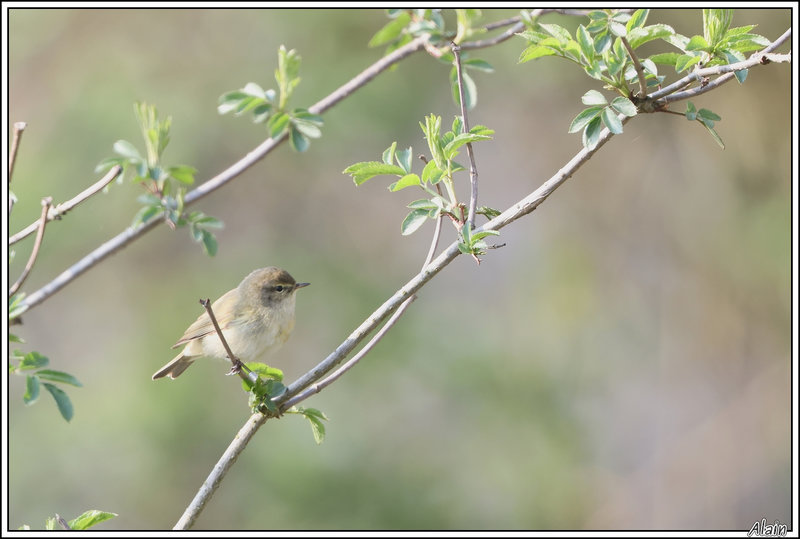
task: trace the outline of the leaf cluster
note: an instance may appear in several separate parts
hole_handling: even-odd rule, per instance
[[[162,155],[168,144],[171,124],[171,116],[159,121],[157,109],[153,106],[138,101],[135,105],[135,112],[145,144],[144,157],[133,144],[122,139],[114,143],[113,149],[117,156],[104,159],[96,166],[96,172],[104,172],[116,165],[122,166],[123,172],[119,181],[131,170],[134,183],[141,183],[147,192],[137,199],[143,205],[133,219],[132,226],[137,227],[155,218],[162,218],[172,228],[189,226],[193,239],[201,244],[207,255],[214,256],[217,250],[216,238],[210,230],[222,228],[222,222],[201,212],[193,212],[187,215],[184,211],[184,198],[187,188],[195,182],[196,169],[187,165],[164,166],[161,161]]]
[[[426,197],[409,203],[407,207],[411,210],[404,219],[401,225],[401,235],[409,235],[416,231],[429,219],[434,220],[443,215],[450,217],[460,227],[464,225],[467,216],[465,206],[457,200],[454,182],[455,173],[465,168],[454,159],[459,155],[460,148],[466,144],[490,139],[494,131],[482,125],[475,126],[467,132],[463,132],[463,124],[460,116],[455,117],[450,130],[442,133],[442,117],[431,114],[425,118],[425,123],[420,122],[420,126],[427,141],[431,159],[425,159],[425,165],[420,174],[412,172],[412,147],[398,151],[396,141],[382,153],[382,161],[372,161],[355,163],[346,168],[342,173],[351,175],[356,185],[360,185],[374,177],[384,175],[395,176],[400,178],[388,186],[389,190],[393,192],[410,187],[417,187],[425,193]],[[496,215],[496,211],[488,208],[480,208],[477,213],[488,215]],[[469,249],[471,244],[465,242],[465,246]],[[442,192],[441,184],[446,188]]]
[[[283,372],[279,369],[271,367],[263,363],[252,362],[245,365],[256,377],[255,382],[251,379],[243,380],[242,384],[243,390],[249,393],[249,405],[253,413],[262,413],[270,417],[277,417],[281,413],[273,400],[283,394],[287,389],[283,383]],[[325,428],[321,421],[328,419],[324,413],[314,408],[305,408],[293,406],[285,413],[302,415],[308,419],[316,443],[321,445],[325,435]]]
[[[278,67],[275,71],[275,79],[278,85],[278,91],[272,89],[264,90],[259,84],[252,82],[246,84],[242,89],[228,92],[220,96],[217,109],[220,114],[234,113],[237,117],[248,113],[252,114],[254,123],[265,123],[270,137],[278,138],[288,130],[290,143],[297,152],[304,152],[310,145],[310,139],[321,137],[322,116],[310,113],[306,108],[288,109],[288,104],[294,90],[300,82],[299,71],[301,58],[294,49],[288,50],[281,44],[278,56]]]
[[[74,414],[73,405],[66,392],[55,384],[66,384],[78,387],[82,387],[81,383],[72,375],[65,372],[45,368],[49,363],[49,359],[36,351],[25,353],[19,350],[14,350],[11,356],[11,360],[17,360],[17,365],[9,363],[9,372],[26,376],[26,388],[22,401],[27,405],[33,405],[39,398],[42,385],[48,391],[55,401],[61,415],[66,421],[70,421]],[[15,342],[23,342],[20,338],[14,335],[9,335],[9,340]]]
[[[118,516],[116,513],[97,510],[88,510],[77,517],[67,522],[68,529],[73,530],[85,530],[97,524]],[[45,524],[45,529],[49,531],[60,530],[63,528],[59,525],[59,518],[56,514],[56,517],[47,517]],[[23,525],[18,529],[27,531],[31,529],[29,525]]]
[[[614,10],[595,10],[588,13],[588,23],[579,25],[574,36],[560,25],[543,23],[528,18],[526,30],[518,34],[529,43],[518,59],[522,63],[548,56],[561,57],[581,66],[587,75],[604,83],[604,88],[615,91],[621,95],[610,102],[598,92],[593,90],[583,95],[583,102],[590,107],[583,110],[572,121],[568,132],[582,132],[583,147],[593,148],[596,144],[603,125],[616,134],[623,132],[617,112],[629,117],[644,110],[639,106],[647,98],[634,92],[634,85],[640,85],[637,67],[642,71],[646,88],[660,86],[666,78],[658,73],[657,64],[670,66],[680,73],[694,66],[700,67],[737,62],[745,59],[744,52],[760,49],[770,43],[762,36],[750,33],[754,25],[730,28],[733,12],[729,9],[703,9],[704,36],[685,37],[666,24],[646,25],[649,9],[639,9],[631,14]],[[636,57],[634,51],[644,44],[655,40],[661,40],[681,51],[660,52],[643,58]],[[703,116],[707,121],[701,121],[720,145],[722,141],[713,129],[713,117]],[[735,71],[737,79],[742,83],[746,77],[747,70]]]

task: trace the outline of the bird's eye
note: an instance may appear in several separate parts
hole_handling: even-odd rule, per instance
[[[283,291],[285,287],[282,285],[278,285],[274,287],[274,290],[278,292],[282,292]]]

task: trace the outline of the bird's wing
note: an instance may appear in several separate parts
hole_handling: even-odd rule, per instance
[[[211,306],[221,330],[228,327],[233,320],[235,315],[233,306],[236,301],[238,290],[232,289],[226,293],[217,300]],[[207,312],[205,310],[186,330],[183,335],[172,348],[175,348],[196,339],[199,339],[215,331],[213,324]]]

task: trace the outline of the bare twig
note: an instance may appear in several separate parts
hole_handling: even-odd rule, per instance
[[[646,99],[647,95],[647,88],[644,69],[628,40],[623,36],[620,38],[632,61],[637,74],[640,90],[639,99]]]
[[[20,141],[21,141],[22,135],[27,125],[25,122],[15,122],[13,128],[13,136],[11,146],[9,150],[9,160],[8,181],[10,184],[13,173],[17,153]]]
[[[48,221],[58,219],[79,204],[92,196],[101,190],[118,176],[123,169],[118,165],[115,165],[97,182],[82,192],[66,202],[57,205],[49,209],[47,216]],[[23,239],[32,233],[39,227],[40,220],[37,220],[16,234],[9,238],[9,246]]]
[[[468,142],[466,145],[468,155],[470,162],[470,187],[471,187],[467,221],[468,221],[470,228],[474,228],[476,207],[478,194],[478,179],[477,168],[475,162],[472,144]],[[458,44],[452,42],[451,47],[453,52],[456,69],[462,122],[462,133],[468,133],[470,129],[467,113],[467,109],[464,97],[463,76],[460,55],[460,48]]]
[[[241,362],[233,353],[229,346],[227,341],[218,323],[213,311],[210,299],[200,299],[199,302],[205,308],[219,338],[231,362],[232,366],[231,370],[229,374],[238,374],[245,382],[255,382],[257,378],[248,367]],[[246,375],[244,371],[248,371]]]
[[[22,273],[18,279],[9,289],[9,296],[12,296],[22,285],[30,273],[38,255],[42,242],[47,221],[46,217],[52,203],[52,198],[48,197],[42,199],[42,215],[39,224],[37,233],[31,254]]]

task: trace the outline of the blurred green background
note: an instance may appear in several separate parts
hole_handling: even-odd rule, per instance
[[[306,420],[293,416],[266,423],[197,521],[198,529],[748,529],[759,519],[790,521],[790,66],[783,64],[752,69],[745,84],[732,83],[693,101],[723,116],[717,129],[728,147],[722,151],[702,127],[665,113],[638,117],[533,214],[501,231],[506,247],[488,253],[480,266],[461,256],[423,290],[403,319],[362,363],[330,388],[306,402],[330,416],[325,444],[315,446]],[[433,226],[401,238],[399,226],[417,192],[388,193],[388,179],[377,178],[358,188],[340,171],[356,161],[375,160],[390,143],[428,153],[418,123],[428,113],[443,115],[447,126],[457,112],[448,87],[448,67],[420,52],[326,113],[323,138],[299,155],[285,145],[230,184],[191,207],[224,220],[218,256],[209,259],[185,229],[158,228],[94,268],[29,313],[15,331],[59,369],[75,374],[85,387],[67,389],[77,411],[71,424],[62,420],[48,394],[32,407],[22,405],[23,377],[9,380],[9,525],[39,527],[55,512],[69,519],[92,507],[120,514],[97,529],[157,529],[172,527],[248,415],[246,398],[223,362],[202,361],[176,381],[152,382],[150,375],[174,355],[170,347],[201,311],[198,297],[217,298],[254,268],[277,264],[312,286],[298,293],[296,333],[272,361],[291,381],[323,359],[378,305],[417,272],[427,251]],[[265,138],[264,126],[215,112],[218,96],[252,81],[271,88],[279,45],[297,49],[304,60],[293,106],[310,106],[379,58],[383,51],[365,45],[387,20],[382,10],[236,10],[12,9],[9,13],[10,122],[27,121],[11,188],[19,199],[9,223],[12,234],[38,217],[43,195],[64,202],[95,181],[94,167],[123,138],[143,147],[131,104],[144,99],[174,120],[164,163],[194,165],[202,182],[238,160]],[[551,58],[517,65],[524,42],[517,38],[471,55],[493,63],[495,74],[473,73],[480,97],[469,119],[497,130],[493,142],[476,144],[481,203],[503,210],[538,187],[580,149],[580,136],[566,134],[584,91],[602,88],[571,64]],[[49,225],[39,261],[24,288],[29,294],[131,223],[142,188],[124,183]],[[774,40],[792,24],[789,10],[740,10],[733,25],[758,24],[756,32]],[[669,23],[685,36],[703,32],[699,10],[655,11],[647,21]],[[18,245],[10,273],[13,282],[28,258],[33,236]],[[487,23],[515,15],[513,10],[485,10]],[[546,19],[574,30],[579,20],[550,14]],[[444,246],[455,238],[446,226]]]

